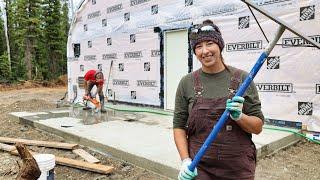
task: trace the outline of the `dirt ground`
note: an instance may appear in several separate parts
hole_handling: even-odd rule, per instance
[[[24,111],[38,111],[44,109],[55,108],[55,102],[62,97],[66,91],[66,87],[52,88],[36,87],[38,88],[22,88],[18,89],[12,88],[8,89],[0,88],[0,95],[1,99],[0,104],[0,136],[38,140],[60,141],[64,142],[63,138],[20,124],[14,119],[7,114],[11,112]],[[272,179],[277,180],[282,180],[286,179],[295,180],[320,180],[320,145],[303,140],[297,144],[268,157],[259,160],[256,171],[256,179],[268,180]],[[114,179],[156,180],[165,178],[149,171],[119,160],[99,154],[84,147],[84,149],[88,151],[96,157],[101,160],[103,165],[110,165],[115,167],[115,171],[108,175],[99,174],[58,165],[55,169],[55,179],[91,179],[95,180]],[[21,160],[18,158],[0,150],[0,179],[15,179],[19,170],[18,161],[21,165]],[[41,148],[29,145],[29,149],[39,152],[50,153],[61,156],[81,160],[78,156],[69,151],[46,148]]]

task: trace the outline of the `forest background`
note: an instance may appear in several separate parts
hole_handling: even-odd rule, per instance
[[[0,20],[0,83],[9,83],[27,80],[45,80],[49,81],[55,79],[60,76],[67,73],[67,41],[70,24],[69,20],[70,20],[68,4],[68,0],[4,0],[4,7],[1,12],[2,17]]]

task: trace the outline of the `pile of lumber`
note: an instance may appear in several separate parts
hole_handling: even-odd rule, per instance
[[[5,151],[13,155],[19,155],[19,154],[16,147],[20,144],[24,145],[28,145],[45,147],[61,149],[69,150],[83,158],[83,160],[75,160],[73,159],[56,156],[55,155],[56,164],[75,168],[86,170],[103,174],[107,174],[111,173],[114,169],[114,167],[100,164],[100,161],[89,153],[82,149],[76,144],[65,143],[48,141],[38,141],[34,140],[20,139],[4,137],[0,137],[0,150],[1,150]],[[29,152],[32,154],[39,154],[36,152]],[[16,146],[10,145],[8,144],[17,144]],[[23,158],[20,153],[21,158],[24,159]]]

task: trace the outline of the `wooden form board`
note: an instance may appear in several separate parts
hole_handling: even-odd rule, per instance
[[[67,158],[59,157],[56,156],[56,163],[62,165],[64,165],[80,169],[82,169],[90,171],[97,172],[103,174],[107,174],[111,173],[114,169],[115,168],[111,166],[107,166],[99,164],[93,164],[88,162],[78,161],[80,160],[75,160]]]
[[[79,145],[77,144],[63,143],[59,142],[45,141],[38,141],[34,140],[20,139],[4,137],[0,137],[0,142],[4,143],[8,143],[12,144],[15,143],[20,142],[24,144],[29,145],[41,146],[54,148],[65,149],[74,149]]]
[[[84,150],[82,149],[74,149],[76,150],[72,150],[72,152],[78,155],[88,162],[91,163],[98,163],[101,161],[99,160]]]

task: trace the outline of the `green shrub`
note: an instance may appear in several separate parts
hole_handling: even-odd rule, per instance
[[[12,78],[11,77],[10,64],[8,60],[8,56],[7,53],[4,53],[4,54],[0,56],[0,79],[4,80],[8,80]]]

